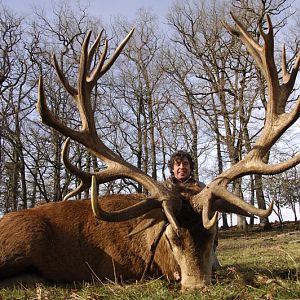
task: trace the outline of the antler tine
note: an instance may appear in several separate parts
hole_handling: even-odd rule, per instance
[[[211,207],[213,199],[213,194],[211,189],[209,188],[205,188],[204,193],[205,191],[206,196],[205,198],[206,200],[203,205],[202,210],[202,220],[204,228],[205,228],[208,230],[212,229],[217,220],[218,216],[218,213],[216,212],[214,213],[212,218],[210,217],[211,213]]]
[[[298,55],[296,59],[293,67],[290,74],[287,69],[286,56],[286,52],[285,47],[283,44],[282,53],[282,69],[283,81],[286,87],[286,91],[288,94],[292,91],[296,79],[300,64],[300,52]]]
[[[69,128],[62,122],[57,118],[55,116],[48,108],[46,102],[44,90],[44,85],[42,76],[39,77],[38,88],[38,94],[37,109],[41,117],[43,123],[54,128],[55,129],[60,132],[63,132],[65,135],[70,137],[75,140],[79,136],[79,132],[76,132],[76,131]]]
[[[230,14],[231,16],[235,22],[238,29],[238,30],[233,28],[230,26],[225,22],[223,22],[224,25],[227,30],[232,34],[236,36],[246,45],[248,45],[247,49],[253,57],[260,68],[261,69],[263,69],[263,64],[260,53],[264,50],[263,49],[258,43],[254,41],[252,37],[241,23],[231,11]]]
[[[124,39],[119,45],[116,49],[114,53],[104,66],[102,70],[99,75],[100,76],[101,76],[108,71],[118,57],[125,46],[133,34],[133,33],[135,29],[136,28],[132,28],[131,30]]]
[[[218,217],[218,212],[214,212],[213,217],[211,218],[209,217],[209,213],[211,210],[211,209],[208,205],[204,205],[202,212],[202,220],[204,228],[208,229],[206,230],[211,230],[215,225],[217,221]]]
[[[251,205],[244,201],[240,201],[240,198],[229,192],[225,188],[221,187],[217,187],[213,189],[213,192],[214,196],[219,197],[217,198],[225,199],[230,203],[240,208],[246,212],[250,214],[255,215],[262,217],[266,217],[272,213],[273,207],[273,200],[271,203],[268,209],[266,210],[257,208]]]
[[[60,68],[57,61],[55,54],[53,54],[52,58],[52,62],[55,68],[57,74],[60,80],[60,81],[63,85],[67,92],[73,97],[75,97],[77,94],[78,93],[76,89],[70,85],[67,79]]]
[[[92,109],[91,98],[91,91],[94,85],[87,82],[87,80],[89,73],[89,66],[91,59],[89,59],[89,52],[88,48],[91,35],[91,30],[86,35],[82,45],[82,49],[80,59],[80,64],[78,78],[78,94],[75,98],[76,103],[80,114],[82,125],[82,130],[85,134],[89,133],[91,135],[97,136],[94,118],[94,114]]]
[[[90,185],[88,185],[88,186],[84,184],[85,183],[81,181],[79,185],[73,190],[66,195],[64,196],[63,201],[66,201],[82,192],[88,188],[89,188]]]
[[[264,74],[265,77],[267,81],[269,80],[273,83],[272,86],[269,86],[269,90],[270,92],[270,88],[274,89],[274,93],[278,92],[279,86],[279,80],[277,70],[275,63],[274,54],[274,43],[273,26],[269,15],[267,13],[266,17],[268,25],[268,31],[269,32],[265,33],[262,28],[260,24],[259,29],[259,31],[264,40],[263,52],[261,54],[263,63],[263,67],[261,70]]]
[[[286,54],[285,45],[283,45],[282,50],[282,70],[283,82],[286,83],[288,82],[290,78],[290,74],[288,73],[286,59]]]
[[[76,167],[75,165],[71,164],[69,157],[69,152],[70,138],[67,138],[64,143],[63,145],[62,152],[62,159],[66,169],[72,174],[74,174],[78,177],[80,178],[80,185],[74,190],[68,193],[63,199],[63,201],[65,201],[85,190],[91,186],[91,176],[89,176],[89,173],[83,171]]]
[[[101,75],[101,71],[106,58],[107,53],[108,49],[108,42],[109,41],[105,40],[104,49],[102,53],[99,61],[97,65],[93,71],[92,72],[89,80],[94,85],[97,80],[98,80]]]
[[[155,199],[145,199],[134,205],[118,211],[109,212],[105,212],[100,206],[98,202],[97,185],[97,180],[95,176],[92,176],[91,194],[91,198],[92,208],[94,215],[99,219],[106,221],[113,222],[117,222],[124,221],[138,217],[144,214],[153,209],[161,207],[161,202]]]
[[[99,45],[102,35],[104,31],[104,29],[102,29],[100,33],[98,35],[96,39],[92,45],[88,53],[88,61],[87,65],[88,69],[90,69],[93,58]]]
[[[94,175],[97,180],[97,184],[105,183],[112,180],[123,178],[127,177],[126,176],[122,176],[122,174],[117,173],[108,168],[103,169],[97,172],[93,172],[93,173],[86,172],[78,168],[74,165],[71,162],[69,158],[69,152],[70,138],[67,138],[63,146],[62,153],[62,159],[66,168],[70,173],[74,174],[78,177],[79,177],[82,183],[82,187],[78,192],[78,193],[83,191],[91,186],[91,179]],[[72,191],[72,196],[74,196],[74,194]]]

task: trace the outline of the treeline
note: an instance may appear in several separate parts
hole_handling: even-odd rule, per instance
[[[78,185],[78,179],[67,171],[62,162],[61,153],[64,137],[42,124],[36,109],[38,77],[43,77],[48,105],[65,123],[75,128],[80,128],[79,116],[72,101],[60,83],[51,62],[54,53],[61,68],[71,83],[76,83],[81,46],[86,33],[92,29],[92,41],[104,29],[102,39],[109,39],[109,51],[113,50],[134,26],[135,33],[112,68],[101,79],[93,92],[93,101],[99,134],[108,147],[158,180],[164,180],[168,175],[167,162],[171,153],[181,148],[190,152],[197,163],[196,168],[199,179],[207,183],[224,169],[240,160],[249,151],[262,126],[267,94],[266,86],[251,57],[238,41],[225,30],[222,21],[231,23],[229,11],[233,11],[241,20],[247,20],[248,30],[261,40],[258,23],[267,29],[264,16],[268,13],[272,18],[279,63],[282,44],[285,42],[289,66],[293,65],[300,46],[299,32],[300,16],[292,1],[277,0],[229,1],[193,0],[171,6],[163,28],[151,11],[139,10],[134,21],[119,17],[107,24],[89,14],[87,8],[75,8],[63,1],[46,14],[36,9],[30,18],[23,16],[1,4],[0,15],[0,99],[0,209],[2,213],[32,207],[41,202],[58,201]],[[277,216],[282,222],[281,211],[282,207],[290,206],[297,220],[296,205],[299,201],[299,168],[295,168],[274,177],[251,176],[234,182],[231,190],[262,209],[274,198]],[[280,161],[292,156],[299,151],[299,121],[278,144],[276,149],[265,158],[271,163]],[[105,167],[79,145],[72,144],[70,156],[74,165],[81,169],[89,172]],[[133,181],[116,181],[103,186],[101,193],[134,192],[143,190]],[[223,214],[223,226],[228,226],[227,217]],[[298,95],[296,90],[290,101],[296,101]],[[98,52],[99,56],[104,47],[103,41]],[[86,190],[81,198],[90,196]],[[265,225],[269,220],[261,220]]]

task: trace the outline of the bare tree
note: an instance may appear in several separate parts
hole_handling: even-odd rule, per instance
[[[159,65],[160,55],[160,50],[163,42],[158,32],[158,26],[155,17],[150,13],[144,10],[140,10],[135,21],[136,33],[129,43],[121,58],[116,64],[118,68],[117,72],[113,73],[110,80],[110,89],[113,91],[112,98],[117,98],[115,104],[110,98],[108,103],[114,110],[106,113],[112,121],[113,118],[115,123],[119,128],[119,135],[134,155],[132,160],[136,161],[136,165],[147,173],[151,174],[154,179],[158,179],[158,167],[159,155],[157,125],[157,114],[160,110],[160,105],[158,101],[160,92],[160,87],[163,73]],[[122,19],[116,21],[113,28],[114,36],[123,35],[131,26]],[[125,133],[128,129],[131,134]]]
[[[38,67],[38,72],[42,71],[48,84],[48,93],[54,101],[52,103],[52,109],[58,114],[62,113],[66,123],[74,124],[78,126],[78,114],[75,113],[74,106],[68,103],[65,91],[57,85],[57,78],[54,77],[53,70],[48,62],[54,50],[61,49],[58,60],[61,68],[71,73],[75,74],[78,69],[78,61],[75,53],[81,47],[85,33],[90,28],[96,28],[100,24],[95,20],[89,18],[86,11],[88,7],[80,8],[75,11],[65,0],[53,8],[53,18],[46,15],[40,10],[35,10],[35,19],[31,26],[31,33],[32,39],[36,41],[35,45],[31,49],[31,59],[35,62]],[[54,130],[44,127],[38,129],[45,140],[44,146],[46,151],[37,152],[45,157],[43,161],[46,165],[48,176],[47,185],[41,184],[43,196],[48,201],[52,200],[57,201],[62,199],[63,195],[67,194],[70,188],[76,180],[67,173],[62,166],[62,160],[61,153],[63,142],[63,138]],[[84,156],[77,160],[81,167],[85,167],[87,161],[87,169],[90,157],[86,156],[86,162]],[[44,179],[39,176],[38,180],[44,183]],[[49,189],[49,181],[53,185]]]
[[[267,178],[265,180],[268,194],[270,199],[275,199],[275,203],[277,208],[277,214],[281,223],[282,221],[281,207],[286,207],[291,209],[293,213],[295,222],[298,220],[297,215],[296,205],[299,204],[299,195],[300,197],[299,188],[299,171],[297,167],[295,167],[281,174]]]
[[[0,47],[2,72],[5,73],[5,81],[3,81],[0,88],[1,92],[1,122],[0,126],[2,138],[6,140],[6,146],[9,148],[2,148],[1,152],[6,154],[7,161],[1,160],[4,165],[4,172],[1,177],[5,178],[8,175],[7,197],[5,210],[16,210],[18,207],[27,208],[27,189],[26,176],[25,155],[24,150],[26,146],[22,134],[26,125],[25,121],[28,115],[32,112],[34,105],[29,96],[34,86],[27,82],[32,68],[32,64],[28,63],[28,52],[24,48],[25,40],[22,36],[22,18],[16,16],[3,6],[0,15],[0,29],[3,39]]]

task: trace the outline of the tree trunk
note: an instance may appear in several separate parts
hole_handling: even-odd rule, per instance
[[[248,224],[246,218],[246,217],[238,215],[237,216],[237,228],[238,228],[243,231],[247,234],[248,232]],[[241,179],[237,180],[236,181],[234,184],[233,193],[234,194],[242,199],[243,199],[243,196],[241,188]]]
[[[57,132],[53,131],[52,133],[54,154],[53,163],[53,169],[54,167],[53,174],[53,201],[60,201],[62,197],[60,186],[61,174],[61,167],[60,169],[61,163],[61,147],[59,142],[60,140],[59,136]]]
[[[256,197],[258,205],[258,208],[262,209],[266,209],[265,197],[264,196],[262,186],[263,188],[262,177],[263,176],[256,174],[254,178],[255,178],[255,185]],[[260,218],[260,226],[263,230],[267,230],[271,229],[271,225],[268,219],[269,218]]]

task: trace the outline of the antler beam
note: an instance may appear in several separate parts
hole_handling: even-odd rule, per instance
[[[139,207],[141,214],[157,206],[157,200],[164,210],[167,218],[174,228],[174,230],[179,231],[179,227],[174,214],[176,199],[178,196],[169,191],[161,184],[146,174],[136,167],[125,161],[122,158],[112,151],[102,142],[97,133],[91,101],[91,93],[99,78],[107,72],[120,54],[135,30],[133,28],[120,44],[106,63],[108,43],[106,39],[104,49],[96,66],[93,70],[89,70],[102,36],[102,31],[98,36],[89,51],[88,48],[91,32],[87,33],[82,46],[77,87],[71,86],[58,64],[55,55],[53,55],[53,64],[60,80],[65,89],[73,99],[80,114],[81,122],[81,130],[76,130],[69,127],[62,122],[48,109],[45,96],[43,80],[40,76],[38,90],[39,94],[37,108],[41,116],[43,123],[52,127],[64,135],[68,138],[63,149],[63,157],[65,164],[69,170],[79,176],[82,182],[78,188],[66,196],[65,199],[75,195],[87,188],[91,186],[91,179],[94,174],[97,183],[102,183],[117,179],[128,178],[134,180],[146,188],[149,193],[148,200],[142,202],[138,205],[119,212],[118,219],[131,218],[136,215]],[[69,162],[68,155],[69,140],[70,138],[85,146],[89,152],[105,162],[107,168],[93,174],[90,174],[79,170]],[[97,217],[109,219],[108,213],[104,213],[101,209],[96,207],[94,211]],[[149,206],[150,199],[154,200]],[[115,216],[118,213],[110,213]],[[96,200],[94,207],[98,203]]]
[[[299,53],[290,74],[287,69],[286,56],[284,47],[282,54],[282,83],[280,83],[274,57],[274,42],[273,27],[269,16],[267,14],[268,32],[266,33],[259,27],[260,32],[264,42],[263,46],[259,45],[247,31],[240,21],[232,14],[231,15],[236,24],[236,28],[231,27],[226,22],[224,25],[230,33],[238,37],[243,43],[256,62],[258,68],[265,78],[268,88],[268,100],[265,117],[265,124],[251,151],[243,159],[221,174],[204,190],[194,198],[195,205],[202,211],[210,211],[210,208],[218,197],[224,200],[228,203],[248,213],[264,217],[268,216],[272,211],[273,204],[266,210],[260,210],[246,203],[238,197],[227,191],[227,187],[230,182],[245,175],[254,174],[263,174],[267,175],[280,173],[300,163],[300,155],[299,153],[290,159],[273,165],[268,165],[264,160],[266,155],[282,135],[300,116],[300,95],[296,100],[294,106],[290,111],[286,111],[286,107],[287,101],[294,87],[300,63],[300,55]],[[205,227],[210,228],[211,220],[207,219],[205,222]]]

